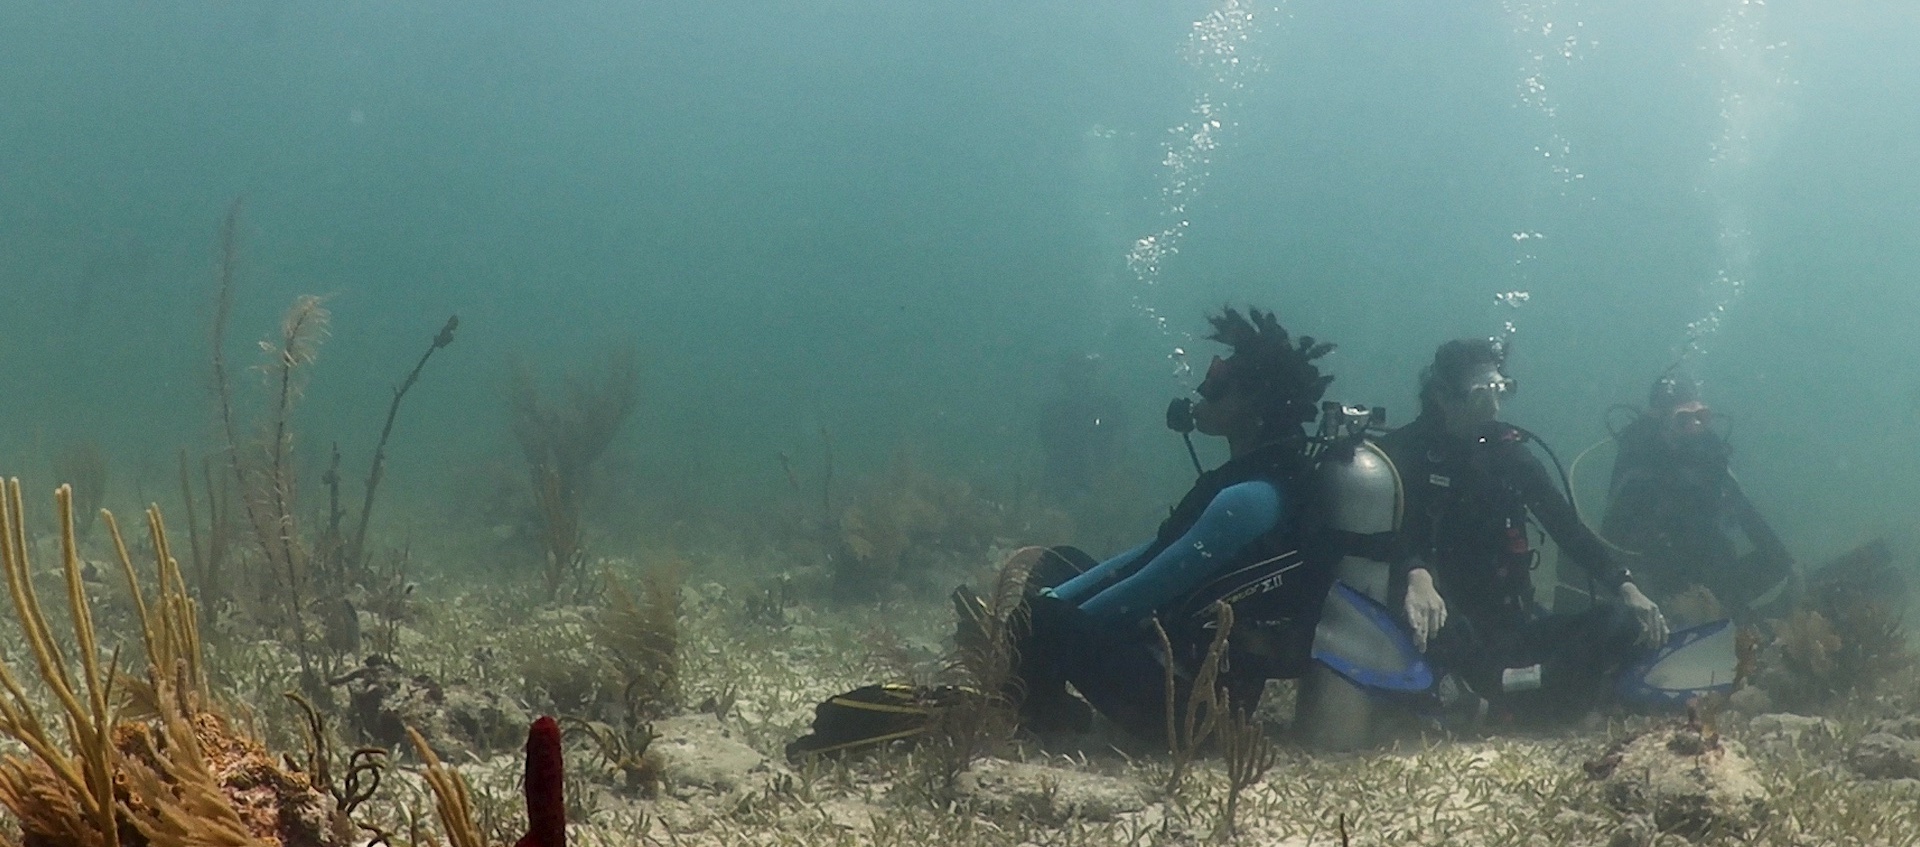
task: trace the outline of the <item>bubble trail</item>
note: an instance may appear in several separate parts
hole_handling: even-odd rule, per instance
[[[1126,265],[1138,283],[1131,299],[1134,309],[1147,317],[1164,337],[1174,337],[1178,343],[1168,353],[1176,377],[1188,377],[1193,371],[1186,357],[1186,347],[1191,346],[1191,334],[1174,331],[1152,296],[1161,282],[1166,263],[1177,255],[1190,225],[1189,209],[1208,181],[1215,153],[1234,124],[1229,117],[1234,101],[1252,75],[1263,69],[1256,52],[1260,30],[1253,6],[1240,0],[1223,0],[1217,7],[1192,24],[1182,51],[1183,57],[1203,78],[1186,121],[1169,129],[1161,160],[1161,220],[1168,222],[1159,230],[1134,240],[1126,256]]]
[[[1703,313],[1687,324],[1679,359],[1685,364],[1704,358],[1712,341],[1747,288],[1754,261],[1744,195],[1750,187],[1752,169],[1761,156],[1762,131],[1774,123],[1783,88],[1793,84],[1786,71],[1788,43],[1765,39],[1767,5],[1761,0],[1730,0],[1718,23],[1709,32],[1702,49],[1712,55],[1721,72],[1718,99],[1722,130],[1711,146],[1703,189],[1714,202],[1719,220],[1716,241],[1717,269],[1703,287]]]
[[[1534,113],[1541,127],[1539,139],[1530,150],[1544,167],[1536,171],[1535,185],[1526,199],[1526,219],[1538,219],[1538,207],[1544,198],[1562,202],[1586,176],[1574,167],[1574,147],[1561,128],[1553,81],[1556,73],[1580,61],[1582,50],[1595,44],[1587,37],[1583,20],[1564,24],[1559,0],[1506,0],[1502,4],[1522,55],[1516,88],[1516,106]],[[1546,234],[1529,224],[1510,233],[1513,251],[1507,290],[1493,293],[1495,304],[1505,307],[1499,337],[1506,342],[1518,331],[1517,312],[1529,302]]]

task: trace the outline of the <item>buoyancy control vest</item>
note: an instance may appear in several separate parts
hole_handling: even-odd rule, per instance
[[[1526,497],[1518,485],[1524,462],[1535,461],[1527,451],[1524,434],[1516,428],[1498,423],[1477,439],[1453,439],[1432,419],[1420,419],[1381,440],[1402,475],[1406,488],[1407,505],[1401,543],[1431,571],[1440,592],[1456,610],[1479,626],[1507,627],[1530,617],[1534,600],[1531,573],[1540,558],[1532,543]]]

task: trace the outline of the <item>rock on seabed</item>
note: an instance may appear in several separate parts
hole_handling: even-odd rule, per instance
[[[1910,717],[1877,722],[1868,734],[1861,738],[1848,753],[1847,764],[1858,774],[1869,779],[1920,779],[1920,717]]]
[[[1650,816],[1658,830],[1693,837],[1744,832],[1758,824],[1770,798],[1754,766],[1738,743],[1680,725],[1652,729],[1614,744],[1603,758],[1589,766],[1591,771],[1604,781],[1604,793],[1609,803],[1626,814]]]

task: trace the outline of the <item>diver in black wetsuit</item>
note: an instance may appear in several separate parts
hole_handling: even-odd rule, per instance
[[[1639,647],[1663,644],[1667,633],[1661,613],[1583,522],[1527,445],[1528,433],[1498,420],[1500,399],[1517,386],[1504,372],[1504,345],[1496,339],[1465,339],[1444,343],[1422,375],[1422,412],[1414,422],[1380,439],[1406,485],[1406,508],[1397,547],[1398,585],[1408,622],[1433,663],[1454,678],[1442,682],[1443,694],[1460,683],[1507,715],[1537,720],[1576,718],[1597,701],[1607,680]],[[1536,608],[1530,574],[1538,559],[1529,536],[1530,518],[1546,529],[1567,559],[1586,569],[1604,593],[1618,598],[1578,614],[1543,615]]]
[[[1697,584],[1709,590],[1723,611],[1738,619],[1749,616],[1754,601],[1777,588],[1790,587],[1794,576],[1793,559],[1777,535],[1745,495],[1728,469],[1729,446],[1711,429],[1712,410],[1699,400],[1697,384],[1681,374],[1669,373],[1656,382],[1650,391],[1647,411],[1617,434],[1619,449],[1614,465],[1609,500],[1600,532],[1610,541],[1639,555],[1634,568],[1651,595],[1664,600]],[[1744,537],[1751,551],[1741,554],[1731,533],[1736,528]]]
[[[1252,710],[1267,678],[1300,676],[1308,665],[1315,624],[1338,558],[1316,513],[1306,424],[1314,419],[1331,376],[1321,374],[1313,362],[1333,348],[1310,337],[1292,338],[1269,312],[1228,309],[1210,318],[1214,339],[1232,347],[1231,356],[1214,359],[1190,411],[1194,429],[1228,440],[1230,461],[1201,475],[1152,540],[1062,580],[1039,578],[1047,586],[1029,600],[1030,631],[1020,647],[1024,724],[1038,733],[1084,730],[1091,714],[1065,687],[1068,682],[1108,719],[1139,738],[1163,740],[1166,724],[1163,669],[1170,660],[1177,673],[1178,703],[1185,703],[1187,687],[1211,637],[1212,603],[1232,595],[1237,618],[1222,679],[1234,708]],[[1153,619],[1163,622],[1175,655],[1164,658],[1151,627]],[[1390,487],[1382,498],[1390,518],[1396,494]],[[1239,591],[1261,585],[1250,597]]]

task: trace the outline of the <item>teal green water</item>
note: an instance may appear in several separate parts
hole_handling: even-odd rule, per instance
[[[297,293],[327,294],[335,318],[298,421],[310,479],[334,440],[357,466],[370,448],[389,391],[449,312],[462,316],[461,336],[411,397],[393,448],[396,497],[441,498],[470,466],[511,454],[500,391],[515,358],[556,374],[630,341],[643,359],[642,407],[619,450],[655,498],[754,507],[782,489],[777,454],[814,455],[826,427],[848,477],[870,472],[902,444],[953,475],[1008,481],[1036,473],[1035,419],[1063,359],[1098,352],[1130,418],[1128,461],[1172,497],[1186,457],[1156,422],[1166,399],[1192,383],[1176,367],[1206,309],[1231,301],[1277,308],[1291,328],[1337,341],[1335,396],[1411,412],[1414,375],[1439,340],[1512,331],[1522,392],[1510,413],[1571,455],[1602,436],[1602,410],[1637,398],[1690,341],[1711,402],[1735,420],[1736,469],[1803,560],[1882,531],[1911,538],[1920,494],[1920,139],[1920,11],[1909,2],[1308,2],[574,2],[10,2],[0,5],[0,465],[47,481],[47,453],[77,437],[99,438],[113,456],[117,508],[171,492],[174,450],[210,446],[207,330],[219,224],[231,200],[243,196],[242,267],[229,353],[240,367]],[[1162,232],[1176,243],[1150,274],[1126,262],[1136,239]]]

